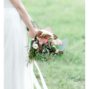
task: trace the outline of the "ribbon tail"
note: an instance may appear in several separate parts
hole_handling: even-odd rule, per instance
[[[48,89],[45,81],[39,68],[36,61],[34,61],[34,64],[37,69],[40,76],[41,81],[42,83],[43,89]]]

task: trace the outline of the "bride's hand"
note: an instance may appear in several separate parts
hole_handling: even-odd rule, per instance
[[[36,28],[32,29],[34,30],[29,30],[28,33],[29,36],[33,38],[35,37],[39,30]]]

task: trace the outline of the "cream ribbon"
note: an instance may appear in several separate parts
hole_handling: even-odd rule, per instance
[[[36,89],[48,89],[45,81],[39,67],[36,61],[34,61],[29,64],[28,65],[28,69],[29,73],[28,73],[31,78],[32,89],[34,89],[34,85]],[[42,86],[40,85],[38,80],[37,79],[33,69],[34,66],[37,70],[42,84]]]

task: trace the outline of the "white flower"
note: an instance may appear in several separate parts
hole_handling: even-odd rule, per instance
[[[55,53],[58,53],[59,52],[58,48]]]
[[[39,48],[38,47],[38,44],[34,43],[33,43],[32,47],[35,49]]]

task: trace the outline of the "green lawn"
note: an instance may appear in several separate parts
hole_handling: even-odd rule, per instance
[[[84,70],[85,63],[84,65],[85,54],[84,41],[85,43],[84,19],[84,1],[82,0],[23,0],[24,3],[29,13],[39,26],[43,28],[49,26],[53,28],[53,32],[58,35],[60,39],[67,39],[68,43],[68,44],[65,51],[64,55],[61,56],[57,58],[51,60],[47,62],[39,62],[39,65],[43,74],[45,78],[49,89],[84,89],[85,75],[85,68]]]

